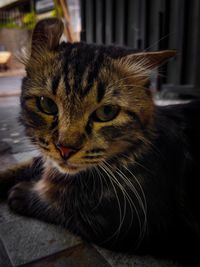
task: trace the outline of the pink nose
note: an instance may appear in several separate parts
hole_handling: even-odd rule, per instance
[[[69,146],[65,146],[61,144],[56,144],[57,149],[59,150],[62,157],[62,158],[66,160],[67,159],[71,156],[70,155],[74,154],[76,151],[76,149],[68,147]]]

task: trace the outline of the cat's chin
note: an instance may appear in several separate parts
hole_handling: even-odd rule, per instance
[[[86,169],[85,167],[84,169],[84,167],[77,164],[63,163],[58,163],[54,161],[53,160],[53,164],[61,173],[66,174],[73,175],[77,174],[82,171]]]

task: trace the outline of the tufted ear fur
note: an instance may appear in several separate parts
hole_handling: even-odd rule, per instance
[[[148,52],[143,52],[131,54],[128,55],[123,57],[120,60],[122,65],[124,61],[124,63],[130,65],[135,64],[142,67],[150,70],[155,68],[161,65],[166,62],[169,58],[173,57],[176,55],[176,51],[174,50],[162,50],[164,51]]]
[[[114,64],[116,68],[120,68],[122,72],[128,72],[134,76],[136,80],[141,81],[139,82],[145,83],[148,79],[152,71],[152,70],[166,62],[169,58],[173,57],[177,54],[175,50],[163,50],[165,51],[149,52],[134,53],[121,57],[120,59],[114,60]]]
[[[137,53],[127,56],[129,61],[135,62],[137,63],[141,63],[145,68],[149,69],[153,69],[161,65],[166,62],[169,58],[173,57],[176,55],[176,51],[174,50],[162,50],[164,51],[149,52],[145,52]]]
[[[39,50],[44,49],[50,50],[50,51],[54,50],[58,47],[61,36],[63,33],[64,28],[63,24],[61,20],[56,18],[50,18],[39,21],[36,25],[32,35],[31,54],[32,56],[39,48]]]

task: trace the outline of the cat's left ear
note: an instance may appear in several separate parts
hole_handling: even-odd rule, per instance
[[[145,67],[149,69],[153,69],[161,65],[166,62],[169,58],[173,57],[176,55],[176,51],[174,50],[163,50],[165,51],[149,52],[138,53],[131,55],[133,56],[132,60],[143,63]]]
[[[155,68],[161,65],[166,62],[169,58],[173,57],[176,55],[176,51],[174,50],[165,50],[163,51],[149,52],[145,52],[130,54],[120,59],[121,63],[125,62],[124,63],[129,65],[130,66],[133,64],[137,65],[139,67],[144,68],[150,70]]]
[[[63,23],[60,19],[54,18],[49,18],[40,21],[37,23],[33,31],[32,38],[31,50],[31,54],[34,54],[39,48],[39,50],[46,49],[51,51],[57,48],[59,44],[62,33],[63,35],[64,28]]]

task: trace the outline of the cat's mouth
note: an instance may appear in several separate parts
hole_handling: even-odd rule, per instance
[[[58,168],[62,173],[75,174],[79,173],[81,171],[86,169],[86,166],[82,164],[78,164],[66,162],[61,161],[57,163],[56,164]]]
[[[99,160],[97,161],[88,161],[87,163],[80,161],[82,162],[71,162],[67,160],[57,159],[51,158],[51,160],[53,164],[61,173],[66,174],[74,175],[77,174],[82,171],[86,171],[87,169],[97,165],[101,162]]]

